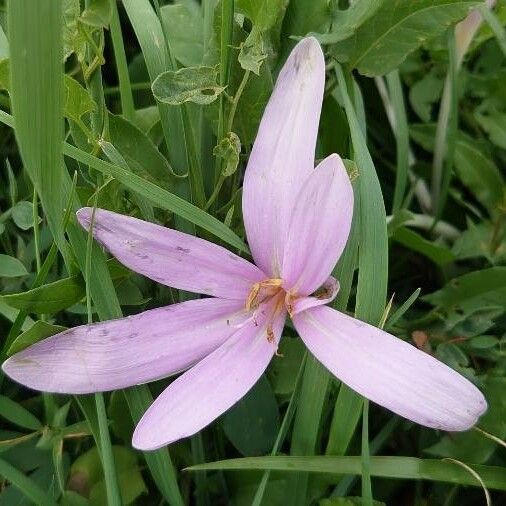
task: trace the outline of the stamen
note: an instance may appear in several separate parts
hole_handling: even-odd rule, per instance
[[[246,303],[246,310],[248,311],[256,308],[257,307],[268,298],[275,295],[279,290],[283,284],[283,280],[279,278],[270,278],[272,279],[267,279],[260,282],[254,283],[247,298]]]

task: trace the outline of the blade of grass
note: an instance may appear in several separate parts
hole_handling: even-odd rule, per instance
[[[102,393],[95,393],[95,405],[98,423],[99,439],[99,451],[104,472],[104,479],[106,486],[107,501],[109,505],[117,505],[121,506],[122,503],[110,437],[106,412],[105,407],[104,398]],[[93,233],[94,219],[98,193],[95,193],[95,198],[90,227],[87,238],[85,279],[86,289],[86,304],[87,308],[88,324],[93,323],[90,279],[93,238]]]
[[[122,114],[129,120],[135,123],[135,108],[133,99],[132,90],[129,74],[122,33],[117,5],[117,2],[111,2],[112,14],[110,25],[110,31],[114,54],[118,78]]]
[[[62,207],[58,202],[62,195],[69,195],[71,186],[70,179],[65,171],[61,155],[62,125],[62,108],[63,84],[61,62],[61,1],[45,0],[34,3],[27,0],[9,2],[9,23],[11,27],[11,80],[13,100],[13,110],[16,117],[16,131],[25,165],[38,191],[45,214],[56,242],[68,265],[72,264],[61,225]],[[101,320],[121,317],[121,311],[113,285],[105,263],[105,255],[95,243],[92,250],[91,295]],[[152,474],[158,476],[157,484],[168,502],[177,504],[177,484],[174,491],[169,483],[176,480],[174,469],[169,465],[170,459],[168,453],[162,458],[155,452],[146,458]],[[75,223],[70,223],[68,229],[69,238],[81,270],[85,273],[86,253],[86,235]],[[146,386],[139,386],[140,397],[137,407],[144,412],[149,405],[147,398],[150,394]],[[0,119],[11,128],[14,124],[13,117],[0,110]],[[84,162],[108,163],[90,155]],[[81,207],[76,197],[73,209]],[[194,208],[192,206],[186,210],[190,216]],[[39,108],[34,112],[34,103]],[[39,30],[42,23],[44,30]],[[73,148],[66,143],[66,148]]]
[[[371,479],[371,469],[369,443],[369,401],[365,399],[363,403],[362,426],[362,444],[361,467],[361,477],[362,475],[361,484],[362,500],[365,506],[372,506],[373,502]]]
[[[396,140],[397,160],[396,177],[393,202],[392,215],[401,208],[406,190],[408,176],[409,162],[409,133],[407,117],[399,71],[396,70],[386,75],[389,90],[390,100],[393,107],[395,122],[394,132]]]
[[[144,456],[149,467],[154,480],[164,497],[171,506],[183,506],[184,502],[178,487],[176,476],[176,472],[172,463],[169,452],[167,448],[163,448],[154,452],[145,452]],[[134,423],[138,423],[148,406],[153,402],[153,398],[149,390],[146,386],[137,386],[123,391],[127,400]]]
[[[57,506],[57,502],[32,480],[5,460],[0,459],[0,476],[2,476],[18,489],[29,499],[35,504],[42,506]]]
[[[271,456],[275,456],[278,452],[285,438],[291,423],[297,407],[299,399],[301,382],[305,368],[305,363],[307,359],[307,352],[302,359],[295,383],[293,392],[290,398],[289,404],[286,411],[271,452]],[[271,471],[267,470],[263,474],[260,482],[252,502],[252,506],[260,506],[267,486]]]
[[[482,5],[478,8],[483,18],[490,27],[494,33],[496,40],[504,55],[506,55],[506,30],[497,16],[487,5]]]
[[[183,126],[183,134],[186,147],[186,160],[190,178],[190,182],[191,192],[194,200],[199,207],[203,208],[205,204],[206,198],[204,189],[204,185],[201,167],[195,144],[195,139],[192,130],[189,112],[187,104],[181,104],[180,110]],[[166,50],[172,69],[177,71],[178,67],[173,54],[170,43],[160,9],[160,5],[158,0],[153,0],[157,16],[161,27]]]
[[[291,455],[303,455],[314,454],[327,390],[332,377],[320,363],[311,356],[307,360],[303,378],[299,403],[291,440]],[[358,247],[360,214],[355,211],[349,238],[345,249],[332,274],[340,283],[340,290],[333,304],[336,309],[345,310],[350,295]],[[293,477],[287,481],[287,498],[295,504],[305,505],[308,487],[308,474],[300,474]],[[358,212],[360,197],[356,191],[356,185],[354,185],[355,196],[354,210]],[[352,412],[340,412],[340,416],[345,416],[347,420],[355,418]],[[357,424],[360,416],[362,404],[357,409]],[[348,389],[343,384],[340,389]],[[351,394],[356,396],[351,390]]]
[[[10,39],[10,70],[12,110],[15,118],[15,133],[24,165],[36,189],[47,217],[52,234],[63,256],[67,267],[71,262],[67,244],[60,226],[60,221],[63,214],[63,204],[61,193],[53,190],[61,187],[61,142],[63,138],[63,86],[61,29],[62,21],[61,0],[42,0],[34,3],[28,0],[9,0],[8,5],[8,20]]]
[[[221,5],[220,55],[220,67],[219,80],[220,86],[224,87],[228,85],[230,70],[230,57],[233,32],[234,0],[222,0]],[[223,92],[219,98],[218,134],[218,143],[225,137],[225,113],[226,101]],[[215,167],[215,183],[217,183],[221,173],[221,159],[216,156]]]
[[[215,462],[187,468],[191,471],[204,470],[263,470],[268,469],[272,471],[322,473],[339,480],[342,475],[361,475],[361,456],[334,457],[322,456],[296,457],[290,456],[276,457],[250,457]],[[435,459],[421,459],[413,457],[372,456],[370,460],[372,476],[397,479],[429,480],[463,485],[482,486],[468,471],[457,466],[453,463]],[[506,490],[506,475],[502,466],[476,465],[468,466],[479,474],[487,488],[499,490]]]
[[[368,150],[366,140],[348,91],[351,88],[355,94],[360,93],[359,89],[351,79],[351,74],[348,79],[352,86],[348,86],[345,76],[340,66],[335,65],[336,73],[349,125],[354,155],[354,160],[360,169],[358,180],[358,190],[360,201],[358,277],[355,313],[356,317],[373,324],[378,324],[381,320],[387,292],[388,268],[388,242],[386,218],[386,214],[380,185],[372,159]],[[362,462],[363,466],[362,481],[362,490],[365,495],[364,499],[367,503],[372,504],[372,496],[370,480],[370,474],[368,470],[369,453],[368,442],[364,445],[364,436],[362,442]],[[363,416],[363,424],[367,426],[367,419]],[[354,101],[362,105],[364,101]],[[368,409],[364,404],[365,414]],[[365,117],[362,110],[361,116]]]
[[[458,113],[457,106],[457,61],[455,33],[452,28],[448,33],[449,67],[445,82],[438,116],[432,168],[432,195],[434,223],[438,221],[445,206],[450,182],[455,150],[455,141],[457,130]]]

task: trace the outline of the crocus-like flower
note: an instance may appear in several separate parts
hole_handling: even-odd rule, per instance
[[[147,222],[99,209],[95,213],[93,236],[127,267],[167,286],[211,296],[147,311],[122,319],[77,327],[46,339],[9,358],[2,367],[10,377],[27,386],[42,391],[80,394],[118,389],[162,378],[189,369],[172,382],[144,414],[133,435],[133,446],[150,451],[196,433],[241,399],[260,377],[275,354],[288,313],[305,345],[335,376],[361,394],[404,417],[429,427],[453,431],[469,429],[486,409],[486,400],[476,387],[453,370],[417,348],[381,330],[324,305],[334,298],[340,285],[329,275],[345,247],[352,222],[353,190],[341,158],[333,154],[314,167],[315,147],[324,88],[325,64],[321,48],[313,37],[299,41],[280,73],[261,122],[245,174],[243,194],[243,217],[254,264],[210,242]],[[84,229],[90,228],[92,209],[84,208],[76,214]]]

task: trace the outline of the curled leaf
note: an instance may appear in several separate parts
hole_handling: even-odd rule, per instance
[[[219,158],[223,159],[224,162],[222,170],[222,175],[225,177],[231,176],[237,170],[241,148],[241,143],[239,137],[234,132],[230,132],[214,147],[213,154]]]
[[[177,71],[167,71],[159,75],[154,81],[152,85],[152,91],[157,101],[171,105],[180,105],[186,102],[193,102],[202,105],[206,105],[212,103],[221,93],[226,88],[218,85],[217,80],[217,71],[216,67],[199,66],[183,68]]]

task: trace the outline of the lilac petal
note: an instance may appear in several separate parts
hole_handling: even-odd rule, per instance
[[[339,282],[334,277],[330,276],[324,284],[313,295],[306,297],[300,297],[292,298],[288,292],[286,296],[286,306],[291,317],[309,308],[327,304],[335,299],[340,287]]]
[[[279,74],[274,90],[265,110],[249,160],[245,175],[243,190],[243,214],[249,245],[256,263],[271,278],[279,278],[285,240],[292,210],[297,195],[306,178],[313,171],[316,141],[325,80],[325,64],[322,51],[316,39],[311,37],[302,40],[296,45]]]
[[[285,288],[300,295],[308,295],[322,285],[331,273],[346,244],[350,230],[353,212],[353,189],[341,158],[334,153],[321,162],[306,181],[297,198],[285,246],[281,277],[285,280]]]
[[[258,315],[242,327],[219,348],[173,382],[155,401],[144,415],[135,430],[133,437],[133,447],[144,450],[153,450],[194,434],[205,427],[240,400],[253,386],[265,370],[276,350],[284,324],[286,312],[279,310],[274,318],[270,318],[273,309],[272,305],[261,306]]]
[[[297,314],[293,321],[298,332],[311,352],[338,378],[362,395],[404,417],[425,426],[450,431],[462,431],[471,428],[487,408],[486,400],[479,390],[469,381],[441,362],[411,345],[377,328],[324,306],[320,306]]]
[[[118,260],[129,268],[158,282],[176,288],[228,299],[246,299],[253,283],[263,280],[267,277],[254,265],[218,245],[193,236],[131,217],[100,209],[96,209],[93,231],[94,238],[108,249]],[[78,220],[85,229],[89,229],[93,208],[81,208],[77,214]]]
[[[50,392],[79,394],[118,389],[158,379],[186,369],[216,349],[237,330],[237,326],[250,318],[242,309],[242,303],[223,299],[208,298],[193,300],[143,312],[126,318],[77,327],[48,338],[12,356],[2,366],[5,373],[14,380],[33,389]]]

